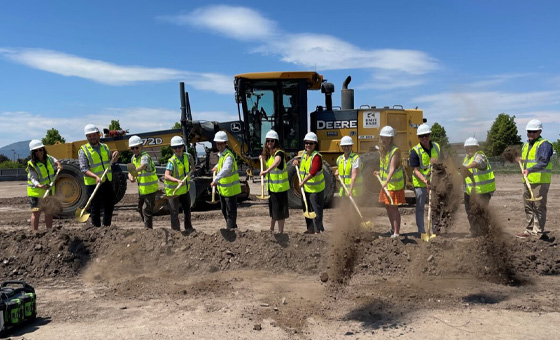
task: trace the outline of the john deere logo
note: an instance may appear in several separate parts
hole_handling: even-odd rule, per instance
[[[240,132],[241,130],[241,124],[239,123],[232,123],[231,126],[231,131],[234,132]]]

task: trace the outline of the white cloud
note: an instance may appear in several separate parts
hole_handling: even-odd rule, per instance
[[[534,76],[536,74],[530,73],[521,73],[517,74],[509,74],[493,75],[485,77],[483,80],[478,81],[467,84],[467,87],[476,88],[494,87],[505,83],[512,80],[519,78]]]
[[[265,39],[273,35],[276,30],[276,23],[259,14],[258,12],[248,8],[242,7],[218,5],[219,6],[210,6],[197,9],[190,13],[176,16],[162,16],[158,18],[179,25],[189,25],[197,27],[207,28],[220,34],[239,40],[244,40]]]
[[[0,49],[0,55],[12,61],[37,69],[61,75],[78,77],[109,85],[126,85],[141,82],[156,82],[178,80],[185,80],[189,86],[202,90],[207,90],[222,94],[231,94],[233,90],[231,78],[224,75],[209,73],[200,73],[164,68],[150,68],[138,66],[123,66],[99,60],[89,59],[56,51],[41,49],[29,49],[25,48],[15,49]]]
[[[83,127],[89,123],[95,124],[100,130],[107,128],[111,120],[118,120],[122,129],[129,130],[129,135],[138,133],[170,129],[176,122],[180,121],[180,111],[160,108],[153,108],[138,107],[134,108],[106,108],[97,113],[74,117],[60,117],[52,118],[23,111],[13,112],[0,112],[0,124],[3,128],[3,132],[0,136],[0,147],[19,141],[33,139],[39,139],[44,137],[48,129],[55,128],[68,142],[84,140]],[[237,113],[231,113],[220,111],[192,111],[193,120],[210,121],[228,121],[237,119]]]
[[[419,104],[424,111],[424,116],[432,123],[437,122],[446,128],[447,132],[454,131],[449,137],[453,141],[461,141],[473,135],[482,140],[486,138],[487,133],[498,114],[503,113],[510,115],[515,115],[519,131],[522,136],[527,121],[533,118],[538,118],[556,125],[558,113],[554,111],[543,110],[539,111],[533,110],[538,107],[553,107],[558,106],[560,91],[548,91],[519,93],[494,91],[496,92],[447,92],[413,98],[412,101]]]
[[[278,55],[282,61],[308,68],[327,70],[353,69],[357,68],[398,72],[418,76],[431,72],[439,68],[438,61],[422,51],[410,50],[382,49],[362,49],[331,35],[308,33],[286,33],[276,28],[276,23],[267,19],[258,12],[244,7],[224,6],[209,6],[192,12],[188,14],[164,18],[168,21],[180,25],[188,25],[201,29],[206,29],[228,37],[243,41],[250,40],[253,44],[260,41],[260,46],[255,47],[250,51],[266,55]],[[412,81],[394,82],[384,88],[408,87],[422,84],[420,79]]]

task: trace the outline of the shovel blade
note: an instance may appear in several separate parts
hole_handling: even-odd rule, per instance
[[[312,219],[316,218],[316,213],[314,212],[304,212],[303,215],[307,218]]]
[[[85,212],[85,209],[77,209],[75,215],[76,220],[79,222],[83,223],[87,221],[90,215],[89,213]]]
[[[220,202],[221,201],[206,201],[206,203],[211,204],[216,204]]]
[[[362,221],[360,224],[361,227],[365,229],[372,229],[373,227],[373,223],[370,221]]]
[[[421,236],[421,240],[427,242],[429,242],[430,236],[430,235],[426,233],[422,233]]]
[[[265,200],[269,199],[270,196],[266,195],[259,195],[255,197],[259,198],[257,199]]]

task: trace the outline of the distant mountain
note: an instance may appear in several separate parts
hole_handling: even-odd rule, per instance
[[[29,144],[30,140],[22,141],[13,143],[0,148],[0,154],[3,154],[11,160],[15,159],[24,159],[29,156],[30,153],[29,148]]]

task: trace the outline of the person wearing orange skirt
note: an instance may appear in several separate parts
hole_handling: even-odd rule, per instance
[[[393,143],[393,139],[395,132],[391,126],[386,126],[381,129],[380,136],[380,172],[375,171],[374,175],[379,175],[382,181],[382,186],[379,197],[379,202],[384,203],[387,211],[391,226],[392,238],[400,237],[400,231],[401,217],[397,206],[405,203],[404,184],[404,174],[400,160],[400,151]],[[389,193],[390,199],[385,192],[385,188]]]

